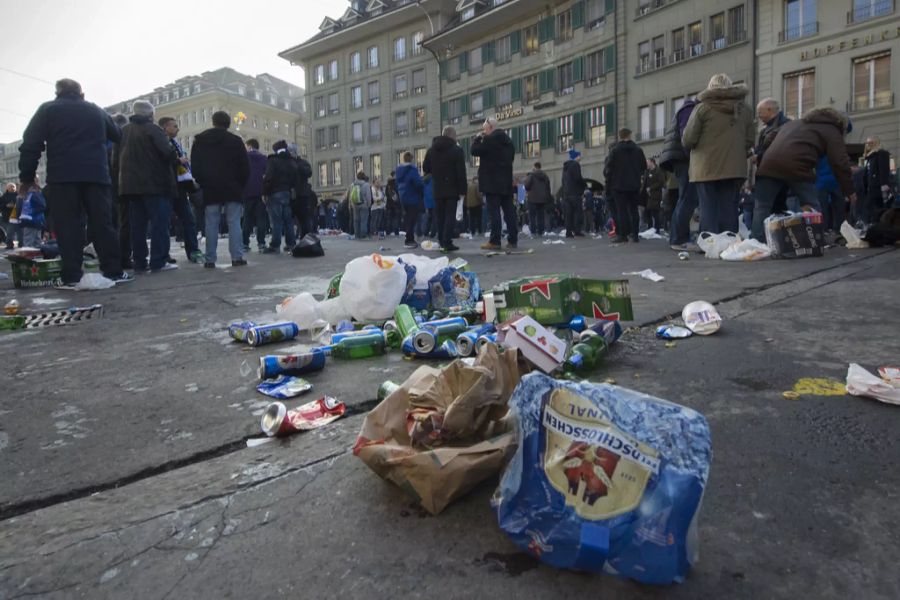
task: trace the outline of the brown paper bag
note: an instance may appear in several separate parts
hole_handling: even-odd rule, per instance
[[[420,367],[396,390],[367,415],[354,448],[354,454],[381,477],[395,483],[415,499],[431,514],[437,514],[453,501],[502,468],[514,449],[514,433],[505,421],[508,401],[521,376],[516,349],[509,349],[501,354],[494,345],[490,345],[477,357],[474,367],[457,360],[443,370],[426,366]],[[441,440],[441,445],[430,448],[413,447],[407,428],[408,410],[422,407],[434,409],[443,414],[443,430],[450,439]]]

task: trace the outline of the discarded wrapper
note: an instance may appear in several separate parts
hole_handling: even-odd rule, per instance
[[[333,398],[325,396],[289,411],[282,402],[274,402],[269,405],[261,418],[261,430],[268,436],[279,436],[288,435],[300,431],[305,431],[321,427],[336,420],[345,414],[346,410],[345,404]]]
[[[504,324],[499,328],[503,337],[502,342],[504,346],[517,348],[524,357],[547,374],[559,368],[565,360],[567,344],[531,317],[523,316]]]
[[[713,305],[704,301],[696,301],[688,304],[683,308],[682,316],[685,326],[695,334],[700,335],[709,335],[718,331],[721,327],[722,318]]]
[[[673,325],[664,325],[657,328],[656,335],[658,338],[670,340],[675,339],[679,339],[691,337],[693,335],[692,331],[684,327]]]
[[[645,269],[641,271],[623,272],[623,275],[635,275],[653,282],[660,282],[665,280],[665,277],[650,269]]]
[[[878,369],[878,373],[881,378],[896,387],[900,386],[900,368],[896,367],[883,366]]]
[[[313,386],[309,381],[301,378],[285,375],[281,375],[275,378],[263,381],[257,385],[257,389],[260,393],[274,398],[283,399],[287,399],[298,396],[308,391],[312,390]]]

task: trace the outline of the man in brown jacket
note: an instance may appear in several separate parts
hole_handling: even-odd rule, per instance
[[[856,201],[849,161],[844,141],[847,124],[846,116],[829,107],[812,109],[802,119],[785,123],[766,152],[760,165],[756,182],[756,197],[753,216],[752,237],[765,243],[764,220],[771,215],[775,199],[782,188],[787,187],[797,195],[801,205],[808,205],[818,211],[820,206],[815,185],[815,167],[821,156],[826,155],[842,192],[855,207]]]

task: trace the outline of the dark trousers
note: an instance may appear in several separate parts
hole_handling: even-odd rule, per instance
[[[48,211],[53,214],[54,224],[62,262],[61,277],[63,283],[73,284],[79,282],[83,274],[82,265],[85,236],[85,216],[89,234],[93,241],[99,260],[102,273],[109,278],[118,278],[122,273],[122,261],[116,233],[111,217],[111,186],[97,183],[50,183],[47,195]]]
[[[638,235],[639,223],[638,204],[639,192],[635,191],[627,191],[615,190],[616,218],[616,231],[618,236],[631,237],[635,240]]]
[[[699,182],[696,184],[700,203],[700,232],[722,233],[728,231],[738,233],[738,212],[740,180],[734,179],[719,180]]]
[[[416,223],[418,219],[420,210],[419,206],[406,205],[404,207],[403,222],[403,229],[405,232],[405,243],[409,244],[415,242],[415,231]]]
[[[483,233],[482,222],[482,206],[478,206],[474,207],[468,207],[466,211],[468,219],[468,232],[472,235],[481,234]]]
[[[268,215],[266,208],[260,196],[254,196],[243,200],[242,242],[245,247],[249,247],[251,232],[255,226],[256,232],[257,245],[260,250],[266,246],[266,234],[269,226]]]
[[[565,218],[566,235],[569,236],[582,233],[580,225],[579,214],[582,210],[582,198],[580,195],[576,197],[568,197],[564,198],[563,203]]]
[[[818,193],[820,205],[823,213],[825,228],[827,230],[839,231],[842,224],[846,218],[846,201],[839,189],[830,190],[818,189]]]
[[[186,256],[190,259],[193,253],[197,252],[199,248],[197,236],[197,228],[193,210],[187,192],[179,190],[176,197],[173,201],[173,211],[179,223],[181,229],[181,233],[185,248]]]
[[[148,260],[147,235],[149,224],[150,242],[150,248],[149,267],[154,270],[162,268],[166,262],[170,247],[169,222],[172,206],[172,200],[162,195],[136,195],[127,197],[131,202],[131,224],[132,252],[135,268],[140,270],[148,268]]]
[[[131,209],[129,200],[118,195],[115,200],[117,211],[117,227],[118,231],[120,252],[122,259],[123,267],[130,262],[132,253],[131,240]]]
[[[511,194],[485,194],[490,224],[490,243],[500,245],[502,238],[502,234],[501,211],[507,227],[507,238],[509,243],[513,244],[517,244],[518,231],[516,209],[513,202]]]
[[[687,244],[690,240],[690,225],[694,212],[699,204],[699,198],[695,184],[689,181],[688,163],[677,163],[674,171],[679,187],[679,194],[677,203],[673,212],[669,238],[670,244]]]
[[[653,228],[655,232],[662,228],[662,222],[660,213],[660,209],[652,209],[646,208],[644,212],[645,218],[649,228]]]
[[[546,205],[542,204],[528,203],[528,211],[531,233],[534,235],[542,236],[545,232]]]
[[[439,243],[441,248],[447,248],[451,246],[455,227],[457,202],[459,198],[436,198],[435,217],[436,222],[435,226]]]

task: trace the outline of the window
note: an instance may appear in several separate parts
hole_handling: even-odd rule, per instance
[[[189,85],[183,87],[183,96],[186,97],[190,95],[190,93],[191,89]]]
[[[339,125],[333,125],[328,128],[328,143],[330,147],[335,148],[339,148],[340,146]]]
[[[556,22],[556,40],[559,42],[570,40],[573,36],[572,17],[572,10],[567,10],[557,15]]]
[[[537,23],[524,29],[525,43],[522,52],[525,56],[534,54],[538,52],[540,47],[538,28],[538,24]]]
[[[427,148],[424,147],[414,148],[414,159],[418,169],[421,171],[425,156],[427,152]]]
[[[652,63],[654,68],[660,68],[665,66],[665,37],[661,35],[653,38],[651,43],[652,51]]]
[[[506,82],[508,83],[501,84],[497,86],[497,106],[504,106],[512,103],[512,86],[511,82]]]
[[[332,161],[332,181],[333,185],[338,186],[342,185],[342,178],[341,159],[336,159]]]
[[[406,37],[395,38],[393,46],[394,50],[394,61],[401,61],[406,59]]]
[[[481,92],[477,92],[470,95],[470,115],[474,118],[480,118],[484,116],[484,94]]]
[[[351,74],[360,72],[362,68],[361,59],[361,55],[359,51],[355,51],[350,54],[350,72]]]
[[[180,89],[175,87],[172,91],[173,97],[176,100],[180,98]],[[239,95],[244,95],[245,88],[243,86],[239,86],[238,91]]]
[[[596,29],[605,26],[606,16],[606,0],[586,0],[585,5],[585,12],[587,28],[589,30]]]
[[[891,90],[890,73],[890,64],[891,56],[890,51],[883,53],[853,60],[853,97],[852,107],[854,111],[887,107],[893,105],[893,94]]]
[[[689,32],[690,52],[690,57],[698,56],[703,53],[702,34],[702,23],[698,21],[689,25],[688,28]]]
[[[893,11],[893,3],[889,0],[853,0],[853,10],[850,16],[851,22],[858,22],[889,14]]]
[[[328,95],[328,106],[329,114],[338,114],[340,109],[339,108],[339,94],[335,92]]]
[[[557,152],[562,153],[566,152],[573,147],[573,129],[574,119],[573,115],[567,115],[559,118],[558,123]]]
[[[202,112],[202,122],[206,124],[208,117],[207,109],[203,107]],[[254,129],[256,126],[254,122],[254,124]]]
[[[421,94],[427,92],[426,83],[426,73],[425,69],[416,69],[412,71],[412,90],[413,94]]]
[[[461,121],[462,111],[462,98],[456,98],[448,101],[448,114],[449,120],[451,124],[456,124]]]
[[[647,13],[651,10],[651,0],[639,0],[638,7],[638,15],[643,15]]]
[[[372,68],[377,68],[379,63],[378,50],[378,46],[373,46],[368,48],[367,55],[367,67],[371,69]]]
[[[316,117],[323,117],[326,115],[325,100],[325,96],[318,96],[314,98],[314,113]]]
[[[397,161],[396,159],[397,164],[401,164],[404,163],[403,156],[405,154],[406,150],[399,150],[397,154]]]
[[[814,106],[815,98],[815,74],[814,69],[800,72],[791,73],[783,75],[783,105],[785,115],[792,119],[797,119]]]
[[[460,14],[460,21],[466,21],[472,19],[475,15],[475,6],[470,6],[462,11]]]
[[[370,156],[370,173],[373,179],[381,179],[383,175],[382,168],[382,162],[380,154],[375,154]]]
[[[648,140],[660,138],[664,136],[666,122],[665,119],[665,102],[659,102],[651,105],[647,105],[639,108],[638,111],[639,133],[638,131],[639,140]]]
[[[291,110],[291,103],[289,100],[285,100],[283,104],[284,109],[287,110]]]
[[[405,98],[408,94],[408,83],[407,76],[405,73],[394,75],[394,98]]]
[[[369,141],[380,141],[382,136],[381,132],[380,117],[371,117],[368,122],[369,137]]]
[[[672,47],[671,62],[677,62],[683,60],[685,57],[685,29],[682,27],[675,30],[673,30],[671,35]]]
[[[364,171],[364,161],[362,156],[354,156],[352,160],[353,160],[353,167],[352,176],[355,177],[359,173]]]
[[[785,28],[780,37],[784,41],[789,41],[817,33],[818,29],[816,0],[787,0],[784,5],[785,15]]]
[[[319,64],[315,66],[314,73],[314,77],[316,85],[321,85],[325,83],[325,70],[324,65]]]
[[[536,158],[540,156],[540,123],[534,122],[536,123],[530,123],[525,126],[525,152],[524,154],[526,158]]]
[[[326,132],[325,128],[320,128],[315,130],[315,146],[317,150],[326,149]]]
[[[194,93],[200,93],[202,89],[202,85],[199,83],[195,83],[194,86]]]
[[[338,60],[332,60],[329,65],[329,80],[333,81],[338,79],[339,74],[338,69]]]
[[[263,124],[263,130],[268,131],[269,127],[269,123],[268,119],[264,119]]]
[[[278,120],[274,120],[272,125],[274,132],[275,130],[276,134],[279,128],[279,122]]]
[[[398,136],[404,136],[408,135],[409,131],[408,122],[408,115],[406,111],[402,111],[400,112],[396,112],[394,116],[395,124],[395,134]]]
[[[163,92],[163,102],[169,102],[170,96],[169,92],[168,91],[164,91],[166,92]]]
[[[319,162],[318,165],[318,184],[320,188],[328,186],[328,166],[326,162]]]
[[[422,54],[423,50],[422,44],[424,40],[424,33],[420,31],[416,32],[412,36],[412,55],[416,56]]]
[[[480,46],[469,51],[468,68],[470,74],[476,74],[481,72],[483,68],[482,53],[482,47]]]
[[[676,98],[672,99],[672,115],[674,116],[684,105],[687,100],[696,97],[697,93],[690,93],[683,96]]]
[[[710,34],[711,50],[717,50],[722,49],[726,46],[725,39],[725,18],[724,13],[719,13],[710,17]]]
[[[639,132],[638,130],[639,140],[645,140],[650,139],[651,125],[651,106],[645,106],[639,107],[638,112]]]
[[[525,97],[525,103],[528,104],[539,101],[541,94],[539,86],[539,78],[537,74],[535,74],[524,77]]]
[[[451,81],[460,79],[460,63],[457,56],[453,58],[445,61],[447,72],[447,78]]]
[[[602,49],[592,53],[587,56],[587,63],[586,80],[588,85],[593,85],[600,83],[606,72],[606,49]]]
[[[500,64],[508,62],[511,60],[511,47],[512,49],[511,40],[511,36],[507,35],[497,40],[495,46],[495,63]]]
[[[277,106],[278,100],[278,96],[274,94],[270,94],[270,104],[274,106]]]
[[[744,16],[744,6],[740,5],[728,10],[728,44],[733,44],[746,39],[746,34]]]
[[[590,147],[601,147],[605,145],[606,137],[605,107],[596,107],[589,110],[588,117],[588,143]]]
[[[362,108],[363,104],[362,97],[362,90],[361,86],[355,86],[351,87],[350,92],[350,103],[352,109],[357,109]]]
[[[665,102],[658,102],[653,105],[653,119],[654,123],[653,130],[653,138],[660,138],[664,137],[666,120],[665,117]]]
[[[380,83],[376,80],[368,83],[368,99],[369,105],[375,105],[379,104],[380,100]]]
[[[425,132],[427,129],[427,115],[425,107],[421,107],[414,109],[414,124],[416,132]]]
[[[573,62],[570,62],[557,67],[557,73],[556,77],[557,85],[557,95],[567,95],[574,92]]]
[[[644,41],[639,43],[638,48],[638,72],[641,73],[647,72],[651,68],[650,45],[650,41]]]
[[[351,136],[353,144],[359,144],[363,143],[364,139],[363,132],[363,125],[362,121],[354,121],[351,125]]]

